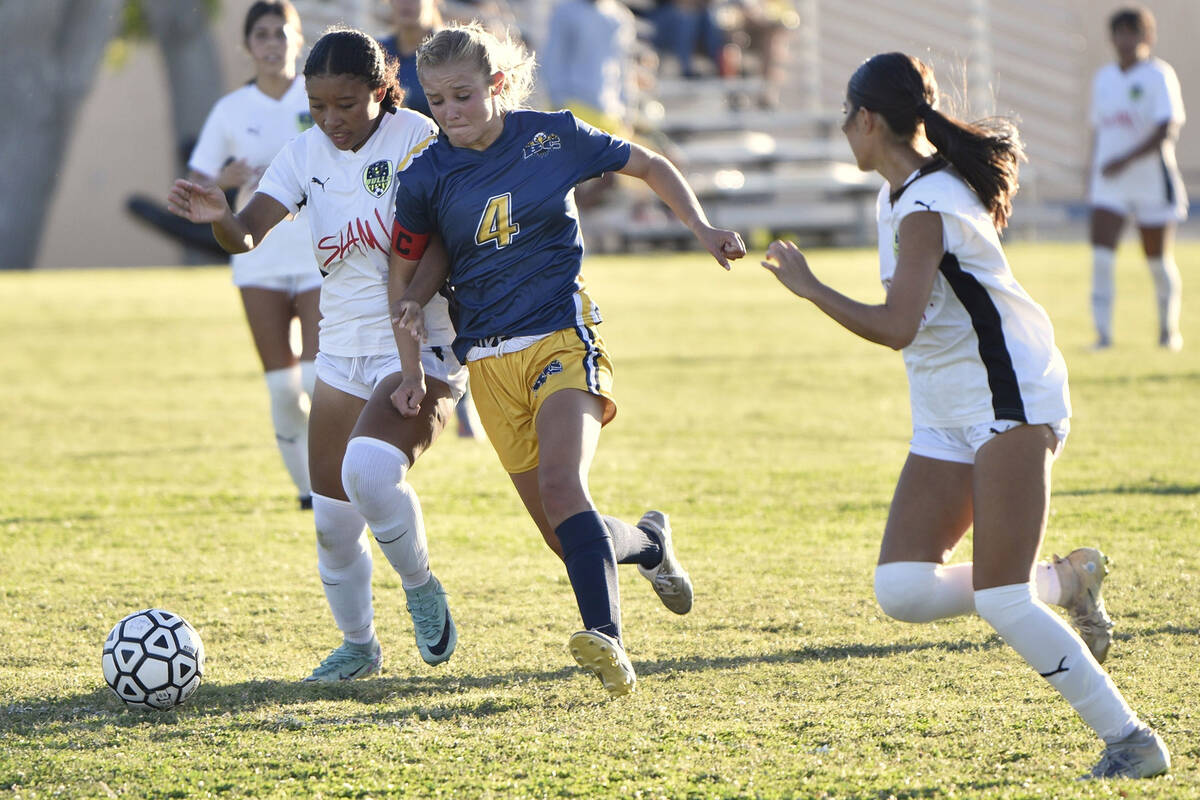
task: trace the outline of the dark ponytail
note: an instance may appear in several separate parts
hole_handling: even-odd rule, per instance
[[[392,110],[400,107],[404,94],[398,82],[398,62],[393,58],[388,57],[374,38],[361,31],[348,28],[331,28],[314,45],[306,61],[303,73],[306,79],[324,76],[347,75],[363,81],[372,90],[386,87],[387,91],[381,103],[383,109]]]
[[[943,159],[951,165],[973,189],[991,215],[998,231],[1006,226],[1012,210],[1012,199],[1018,188],[1018,165],[1025,157],[1017,129],[1008,119],[994,118],[968,123],[942,113],[937,108],[938,88],[931,69],[919,60],[902,53],[887,53],[874,56],[863,63],[850,78],[846,96],[854,108],[862,107],[881,115],[895,135],[908,139],[915,135],[919,123],[923,123],[925,136]]]

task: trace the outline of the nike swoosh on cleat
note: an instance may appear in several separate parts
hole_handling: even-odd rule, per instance
[[[446,612],[442,636],[436,644],[429,647],[430,652],[434,655],[442,655],[447,647],[450,635],[450,631],[451,621],[448,609]]]

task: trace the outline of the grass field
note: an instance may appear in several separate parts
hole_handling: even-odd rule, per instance
[[[613,702],[573,664],[564,645],[579,623],[566,575],[529,523],[489,447],[447,435],[411,473],[425,508],[434,568],[450,592],[461,640],[451,663],[430,669],[416,653],[398,579],[376,553],[376,620],[386,657],[382,677],[333,687],[297,684],[338,640],[317,579],[310,514],[299,512],[271,436],[264,387],[236,296],[223,268],[0,273],[0,797],[853,798],[1200,797],[1200,687],[1196,668],[1200,630],[1200,424],[1200,245],[1181,246],[1187,349],[1175,355],[1157,349],[1150,278],[1132,247],[1121,252],[1115,350],[1090,354],[1086,249],[1071,245],[1019,244],[1009,251],[1019,278],[1050,312],[1070,368],[1075,414],[1070,443],[1059,462],[1046,553],[1096,544],[1117,564],[1104,591],[1119,630],[1107,666],[1130,702],[1168,740],[1176,765],[1171,776],[1144,782],[1077,783],[1101,748],[1070,708],[976,617],[914,627],[884,618],[872,599],[872,569],[892,487],[905,454],[910,422],[900,355],[854,338],[781,289],[751,258],[728,275],[695,253],[591,259],[585,272],[608,321],[602,327],[615,358],[620,413],[604,435],[591,486],[601,510],[633,520],[650,506],[671,512],[681,557],[696,581],[697,607],[685,618],[667,613],[632,567],[621,573],[626,641],[640,681],[635,695]],[[200,629],[208,651],[208,675],[196,695],[174,713],[127,712],[101,682],[101,641],[115,620],[146,605],[176,610]],[[872,251],[812,252],[817,272],[862,299],[880,296]]]

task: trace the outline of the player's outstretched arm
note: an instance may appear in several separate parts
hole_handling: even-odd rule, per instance
[[[244,209],[236,215],[232,212],[222,190],[215,185],[206,185],[178,178],[174,183],[167,195],[167,207],[173,213],[195,223],[211,223],[215,238],[222,248],[230,253],[246,252],[254,248],[274,226],[287,216],[287,209],[275,199],[262,193],[256,193]]]
[[[394,250],[389,257],[389,268],[387,289],[394,337],[402,368],[401,383],[390,396],[391,403],[401,415],[407,417],[415,416],[426,393],[425,375],[420,356],[420,345],[423,338],[423,315],[419,306],[415,307],[415,316],[410,319],[408,326],[403,323],[403,312],[399,319],[395,313],[399,304],[395,301],[403,295],[418,267],[419,262],[403,259]],[[413,331],[414,326],[419,329],[419,334]]]
[[[746,255],[746,249],[738,232],[711,226],[694,192],[680,173],[666,158],[632,142],[629,162],[618,172],[642,179],[668,206],[672,211],[694,234],[701,243],[726,270],[730,269],[729,261]]]
[[[769,246],[762,265],[793,293],[808,300],[840,325],[867,340],[899,350],[910,344],[918,332],[923,313],[931,295],[934,281],[943,253],[941,216],[931,212],[917,212],[907,215],[900,223],[900,248],[896,269],[884,303],[871,305],[854,300],[821,282],[812,272],[804,256],[794,243],[777,240]]]

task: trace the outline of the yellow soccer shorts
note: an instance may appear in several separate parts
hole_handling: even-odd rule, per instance
[[[613,368],[602,339],[594,327],[584,326],[554,332],[523,349],[501,355],[493,355],[468,362],[471,392],[484,429],[506,471],[517,474],[532,470],[538,466],[538,440],[535,421],[542,404],[554,393],[564,389],[578,389],[605,399],[602,424],[606,424],[617,414],[613,393]]]

